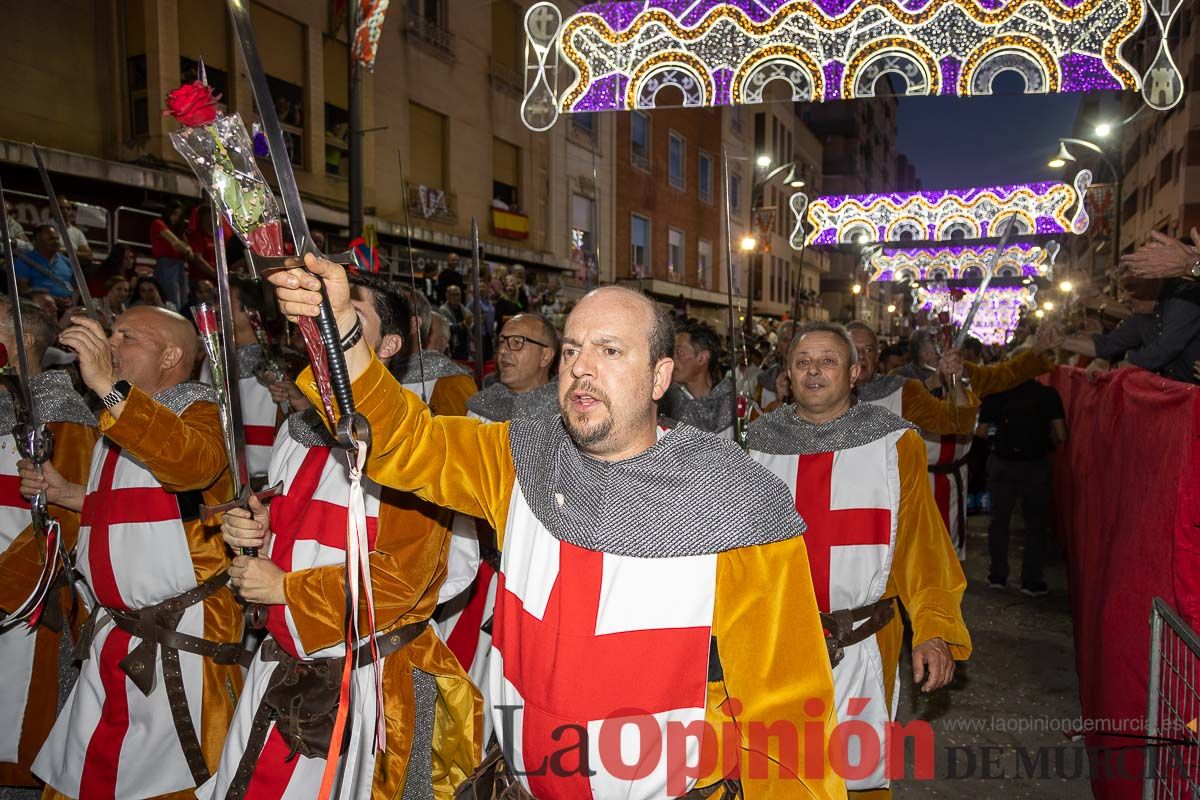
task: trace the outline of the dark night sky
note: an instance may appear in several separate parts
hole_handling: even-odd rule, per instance
[[[952,97],[902,97],[899,101],[897,117],[897,149],[913,161],[924,189],[955,188],[1027,182],[1054,179],[1059,176],[1044,165],[1056,149],[1057,136],[1071,136],[1080,100],[1080,95],[999,95],[963,99]]]

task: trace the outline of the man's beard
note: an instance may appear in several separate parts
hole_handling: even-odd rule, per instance
[[[589,383],[583,383],[577,380],[571,384],[565,395],[565,400],[560,399],[560,413],[568,433],[574,443],[581,448],[589,448],[603,441],[611,434],[614,427],[611,404],[607,396]],[[609,416],[604,420],[589,427],[578,426],[573,420],[570,405],[570,398],[575,391],[582,391],[589,394],[609,411]]]

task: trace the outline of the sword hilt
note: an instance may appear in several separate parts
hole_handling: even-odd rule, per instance
[[[213,505],[202,504],[200,508],[201,519],[205,525],[214,525],[218,516],[230,510],[238,508],[248,509],[250,499],[255,498],[261,501],[280,495],[282,488],[281,482],[256,492],[251,492],[248,487],[244,487],[240,495],[225,503]],[[257,548],[242,548],[243,554],[257,556]]]

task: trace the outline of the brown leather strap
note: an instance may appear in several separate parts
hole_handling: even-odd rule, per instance
[[[245,796],[259,757],[265,744],[274,716],[269,706],[260,704],[254,716],[243,754],[225,796],[225,800],[242,800]]]
[[[119,664],[131,680],[146,696],[152,691],[154,671],[159,646],[192,653],[226,664],[238,663],[241,650],[240,642],[223,643],[211,641],[177,632],[175,628],[187,608],[201,602],[224,586],[230,579],[226,571],[213,576],[195,588],[158,604],[131,611],[107,609],[117,627],[141,640]]]
[[[426,619],[404,625],[388,633],[376,635],[376,646],[380,660],[406,646],[418,637],[428,626],[428,620]],[[259,654],[263,661],[276,661],[295,660],[292,656],[281,648],[273,638],[267,638],[260,647]],[[372,650],[366,646],[360,646],[355,650],[354,669],[360,668],[370,663],[372,658]],[[330,667],[340,671],[342,659],[337,657],[322,659],[307,659],[311,663],[322,661],[329,662]]]
[[[832,666],[837,666],[844,656],[845,648],[862,642],[882,629],[893,617],[895,613],[894,597],[883,597],[874,603],[855,609],[844,609],[827,613],[823,612],[819,614],[823,628],[826,630],[826,644]],[[855,622],[863,622],[858,627],[854,627]]]
[[[189,707],[183,679],[178,650],[164,644],[160,651],[164,686],[174,725],[182,750],[196,786],[201,786],[211,777],[206,763]],[[173,624],[177,625],[183,612],[176,612]]]
[[[948,464],[937,464],[928,466],[928,472],[936,474],[949,474],[958,472],[961,467],[966,466],[969,462],[969,455]]]

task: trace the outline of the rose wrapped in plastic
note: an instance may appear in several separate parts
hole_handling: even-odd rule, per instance
[[[200,81],[183,85],[169,94],[166,101],[167,107],[163,114],[173,116],[182,124],[188,127],[196,127],[209,124],[216,120],[219,112],[218,103],[220,96],[215,93],[211,87]]]

